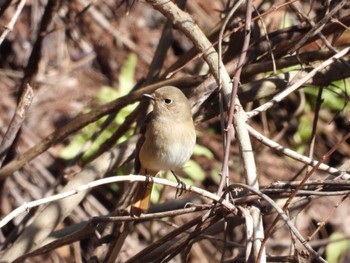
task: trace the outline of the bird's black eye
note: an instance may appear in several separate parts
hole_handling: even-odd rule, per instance
[[[169,105],[170,104],[172,103],[172,100],[167,98],[165,99],[164,100],[165,104]]]

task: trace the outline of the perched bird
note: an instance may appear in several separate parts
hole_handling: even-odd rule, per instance
[[[196,135],[191,111],[191,107],[188,100],[181,90],[172,86],[166,86],[156,90],[153,94],[145,94],[145,96],[152,100],[153,110],[147,117],[144,127],[144,133],[138,143],[136,151],[135,172],[137,174],[155,176],[160,170],[169,170],[173,171],[182,167],[184,163],[188,161],[192,155],[196,140]],[[151,181],[138,183],[131,207],[131,215],[138,216],[149,209],[150,203],[150,199],[153,183]]]

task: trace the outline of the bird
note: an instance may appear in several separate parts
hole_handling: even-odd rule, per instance
[[[146,120],[141,131],[142,135],[136,146],[135,169],[136,174],[151,176],[156,176],[158,172],[166,170],[175,171],[181,168],[190,158],[193,152],[196,141],[196,134],[190,104],[187,98],[181,90],[173,86],[165,86],[158,89],[152,94],[144,94],[144,96],[151,100],[154,110],[147,115]],[[142,182],[138,183],[132,202],[130,212],[134,216],[138,216],[148,211],[150,204],[150,200],[153,183],[150,178],[150,181]]]

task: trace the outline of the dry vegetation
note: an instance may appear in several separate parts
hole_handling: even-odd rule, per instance
[[[3,0],[0,4],[0,93],[0,195],[0,262],[245,262],[339,262],[350,262],[350,200],[350,134],[349,80],[350,76],[350,3],[346,0],[316,1],[281,1],[179,0],[174,2],[157,0],[136,1],[128,0],[75,0],[19,1]],[[165,85],[173,85],[182,89],[191,101],[198,131],[198,145],[191,162],[179,173],[187,184],[196,186],[175,199],[176,183],[156,179],[154,203],[149,213],[137,219],[128,214],[133,188],[131,181],[146,180],[142,177],[121,176],[132,174],[133,151],[138,135],[138,128],[146,113],[146,104],[141,95]],[[237,87],[236,111],[233,116],[231,94]],[[71,190],[69,198],[59,195],[55,201],[44,199]],[[97,185],[103,177],[113,182]],[[220,175],[228,177],[228,185],[223,179],[220,186]]]

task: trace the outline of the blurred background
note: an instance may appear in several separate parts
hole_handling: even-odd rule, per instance
[[[170,78],[184,78],[176,85],[185,91],[194,104],[203,98],[202,106],[195,111],[197,144],[193,157],[179,173],[186,184],[196,185],[213,193],[217,190],[224,153],[218,93],[212,91],[205,97],[198,88],[210,74],[207,65],[190,40],[147,2],[126,0],[22,1],[4,1],[0,2],[0,95],[0,142],[4,137],[27,83],[33,88],[33,100],[19,133],[4,157],[3,168],[51,134],[71,125],[83,114],[103,109],[103,105],[123,96],[128,103],[107,117],[97,118],[91,123],[62,137],[47,150],[9,175],[1,177],[0,217],[4,217],[20,205],[59,192],[85,165],[105,152],[104,147],[117,147],[138,132],[138,125],[145,115],[145,105],[127,99],[135,90]],[[317,66],[350,44],[350,4],[346,1],[253,1],[253,14],[250,45],[241,76],[238,95],[245,110],[249,111],[269,100],[277,93],[298,80]],[[269,110],[249,120],[251,126],[270,139],[305,156],[319,160],[350,131],[349,83],[350,72],[349,53],[340,60],[319,72],[299,89]],[[304,237],[312,236],[310,244],[330,262],[349,262],[350,210],[348,197],[349,185],[345,183],[337,188],[327,185],[328,173],[315,172],[310,179],[319,181],[334,194],[324,195],[303,194],[297,201],[306,202],[290,210],[290,217]],[[220,262],[223,254],[226,262],[241,262],[245,251],[244,221],[233,217],[225,225],[223,219],[215,222],[189,245],[171,258],[169,262]],[[113,238],[113,233],[100,232],[101,236],[93,234],[63,242],[63,235],[55,239],[58,245],[40,251],[40,255],[24,256],[28,262],[106,262]],[[95,188],[69,215],[58,222],[55,231],[59,233],[97,216],[119,215],[121,199],[128,188],[128,183],[107,185]],[[268,187],[277,182],[300,181],[308,170],[303,163],[289,158],[252,138],[255,159],[261,188]],[[197,213],[162,220],[158,219],[132,224],[132,230],[124,241],[117,262],[124,262],[156,240],[197,217]],[[206,35],[216,49],[220,30],[226,16],[237,1],[222,0],[218,1],[193,0],[178,2]],[[228,24],[222,42],[223,54],[222,59],[230,75],[234,75],[243,42],[246,4],[242,4]],[[281,222],[269,238],[266,253],[280,262],[305,262],[304,248],[292,238],[288,228]],[[5,253],[41,209],[36,208],[17,217],[0,230],[1,254]],[[152,197],[154,205],[151,211],[164,211],[162,204],[169,204],[165,211],[171,210],[188,202],[209,202],[187,192],[174,202],[175,190],[157,186]],[[228,166],[230,182],[245,182],[240,151],[233,137]],[[338,146],[324,163],[349,172],[350,140]],[[269,206],[262,201],[265,226],[269,225],[276,214]],[[132,160],[114,170],[114,176],[132,173]],[[277,203],[287,196],[280,192],[269,193]],[[33,249],[38,249],[51,241],[47,240]],[[148,262],[161,262],[156,257]],[[107,140],[118,133],[112,142]],[[173,179],[170,175],[164,174],[165,178]],[[318,188],[311,185],[311,191]]]

